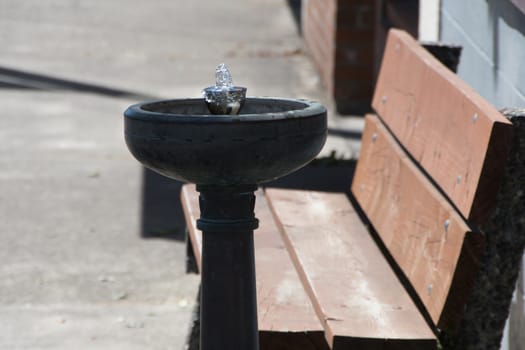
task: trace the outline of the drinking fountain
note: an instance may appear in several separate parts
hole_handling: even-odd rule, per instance
[[[216,84],[203,90],[203,98],[176,99],[141,103],[130,106],[124,113],[125,138],[127,146],[136,159],[148,168],[170,178],[185,182],[196,183],[201,213],[196,225],[202,232],[201,287],[201,350],[238,349],[257,350],[258,346],[257,312],[253,232],[259,225],[254,213],[255,193],[258,185],[286,175],[302,167],[315,158],[321,150],[327,138],[327,110],[319,103],[298,99],[259,97],[246,97],[246,88],[234,86],[228,68],[222,64],[216,68]]]

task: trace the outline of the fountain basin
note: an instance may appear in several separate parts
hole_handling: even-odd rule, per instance
[[[297,170],[313,159],[321,150],[326,140],[327,132],[326,108],[315,102],[277,98],[247,98],[240,115],[210,115],[203,99],[180,99],[141,103],[129,107],[125,112],[125,138],[128,148],[137,160],[147,167],[163,175],[177,180],[204,185],[226,185],[257,184],[273,180]]]

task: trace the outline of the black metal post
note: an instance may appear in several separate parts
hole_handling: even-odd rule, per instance
[[[196,226],[203,231],[201,285],[201,350],[259,350],[258,334],[253,230],[259,226],[254,214],[255,196],[256,185],[227,186],[198,186],[201,215]]]

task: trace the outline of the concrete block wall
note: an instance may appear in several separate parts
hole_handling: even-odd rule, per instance
[[[525,107],[525,14],[508,0],[471,0],[467,1],[447,0],[442,0],[441,11],[441,41],[462,45],[463,49],[460,64],[458,68],[458,75],[477,90],[480,94],[499,108],[508,107]]]
[[[525,12],[525,4],[521,9],[513,4],[524,4],[523,0],[471,0],[467,1],[447,0],[441,0],[441,10],[440,37],[442,41],[461,45],[463,49],[458,70],[458,75],[481,94],[485,98],[497,107],[525,108]],[[501,350],[525,350],[525,319],[523,265],[522,273],[517,284],[504,338],[501,346]]]
[[[511,306],[510,313],[501,347],[501,350],[521,350],[525,349],[525,336],[524,332],[525,328],[525,303],[524,290],[525,286],[524,275],[524,267],[522,262],[522,268],[516,288]]]
[[[373,86],[374,52],[374,33],[375,23],[374,0],[306,0],[303,5],[302,22],[302,30],[305,42],[320,74],[323,84],[329,93],[334,98],[338,111],[343,114],[361,113],[369,109]]]

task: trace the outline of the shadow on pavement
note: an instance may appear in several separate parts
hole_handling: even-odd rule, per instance
[[[180,191],[183,183],[163,176],[143,167],[141,223],[141,234],[142,238],[161,238],[180,241],[185,241],[185,221],[180,200]]]
[[[49,91],[50,90],[67,90],[79,92],[90,93],[112,97],[137,99],[142,100],[153,100],[158,98],[150,95],[114,88],[93,84],[84,83],[76,81],[57,78],[41,74],[27,72],[10,68],[0,67],[0,88],[15,89],[23,89]]]
[[[328,135],[333,136],[345,138],[360,140],[362,136],[362,132],[360,131],[356,131],[340,129],[330,128],[329,126],[328,131]]]
[[[263,187],[272,187],[332,192],[338,192],[349,193],[352,180],[356,165],[356,161],[332,161],[320,159],[311,163],[305,167],[289,175],[263,185]]]

